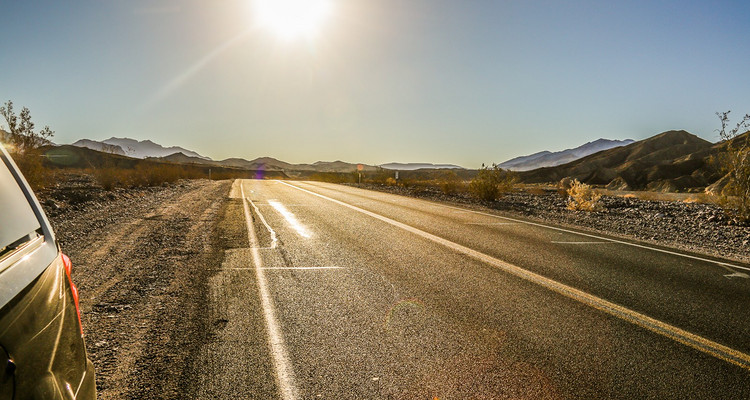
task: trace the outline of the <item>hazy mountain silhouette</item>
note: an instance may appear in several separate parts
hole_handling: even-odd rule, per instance
[[[382,164],[378,166],[385,169],[396,170],[407,170],[430,169],[465,169],[462,167],[457,165],[449,164],[443,164],[421,163],[405,163],[391,162],[393,163]]]
[[[73,146],[90,148],[90,149],[117,154],[125,155],[130,157],[143,159],[149,157],[164,157],[176,153],[182,153],[187,156],[210,160],[208,157],[204,157],[197,153],[177,146],[165,147],[149,140],[138,141],[130,138],[119,138],[113,137],[102,141],[97,141],[86,139],[82,139],[72,144]],[[118,146],[120,150],[115,150]]]
[[[601,151],[630,144],[635,141],[631,139],[623,140],[617,140],[599,139],[574,148],[556,152],[544,151],[525,156],[517,157],[499,164],[501,168],[517,171],[526,171],[538,168],[555,166],[564,164]]]

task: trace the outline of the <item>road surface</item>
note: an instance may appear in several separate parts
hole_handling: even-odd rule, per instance
[[[195,381],[198,398],[319,399],[694,398],[750,398],[750,282],[748,265],[581,232],[410,198],[326,183],[245,180],[235,182],[231,194],[235,212],[232,228],[247,236],[226,254],[222,265],[209,279],[210,317],[220,328],[215,338],[196,354],[203,366]]]

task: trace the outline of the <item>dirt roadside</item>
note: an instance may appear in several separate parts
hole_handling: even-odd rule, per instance
[[[50,218],[63,250],[73,261],[73,278],[79,288],[82,317],[89,354],[96,368],[99,399],[173,399],[191,397],[195,373],[200,373],[198,350],[213,337],[220,325],[208,319],[207,280],[221,264],[228,238],[221,223],[228,211],[228,196],[232,181],[195,180],[164,187],[122,191],[60,208],[40,195],[49,211]]]
[[[210,280],[220,270],[226,250],[248,246],[241,201],[228,198],[233,181],[193,180],[163,187],[121,190],[107,192],[93,187],[86,179],[52,192],[39,194],[64,251],[73,261],[73,278],[80,290],[82,316],[89,354],[96,368],[99,399],[164,399],[199,398],[200,375],[207,372],[200,355],[215,341],[228,321],[211,310]],[[705,205],[637,201],[633,199],[608,198],[606,211],[597,214],[565,211],[564,200],[554,195],[545,196],[517,194],[485,207],[539,220],[634,236],[642,240],[674,241],[678,244],[701,251],[709,244],[740,259],[747,256],[746,240],[750,239],[750,227],[734,227],[722,224],[717,210]],[[415,196],[470,207],[483,207],[468,200],[444,198],[439,194],[421,193]]]

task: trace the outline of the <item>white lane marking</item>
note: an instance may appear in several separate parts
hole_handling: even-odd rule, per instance
[[[730,273],[738,272],[735,269],[750,271],[750,267],[746,267],[696,256],[681,253],[677,252],[624,241],[575,231],[567,229],[517,219],[479,211],[466,209],[447,205],[431,201],[427,201],[431,204],[437,207],[452,209],[454,214],[471,213],[511,221],[518,223],[559,231],[558,234],[567,233],[599,239],[614,243],[622,244],[645,249],[705,262],[717,265]],[[326,189],[315,184],[310,186]]]
[[[278,212],[283,216],[286,220],[297,232],[301,237],[306,238],[310,238],[311,236],[307,229],[297,220],[296,216],[287,209],[284,205],[277,201],[273,200],[269,200],[268,203]]]
[[[335,267],[330,267],[263,267],[259,269],[266,270],[326,270],[345,269],[345,267]],[[226,268],[216,269],[220,271],[225,270],[255,270],[255,267],[251,268],[235,267],[230,268]]]
[[[273,249],[277,247],[277,237],[275,232],[266,221],[264,217],[258,208],[253,201],[248,198],[244,199],[251,204],[259,218],[264,225],[268,231],[271,237],[272,242],[270,247],[263,249]]]
[[[750,279],[750,275],[744,273],[738,272],[733,272],[735,273],[723,275],[728,279],[735,278],[737,278]]]
[[[375,213],[279,180],[280,183],[351,209],[407,231],[439,244],[523,279],[541,286],[579,302],[666,337],[710,355],[741,367],[750,370],[750,355],[741,352],[638,312],[543,276],[498,259],[488,255],[389,218]]]
[[[490,223],[474,222],[469,222],[464,224],[469,225],[490,226],[495,226],[514,225],[518,225],[518,223],[514,222],[494,222]]]
[[[575,231],[557,227],[517,219],[473,210],[467,210],[456,207],[446,205],[437,203],[432,204],[451,209],[483,215],[529,225],[570,233],[577,235],[593,238],[626,245],[645,249],[682,257],[719,265],[725,267],[740,269],[750,271],[750,267],[746,267],[705,258],[676,252],[672,251],[629,242]]]
[[[551,243],[558,244],[573,244],[577,245],[594,244],[608,244],[612,242],[606,242],[598,241],[600,242],[588,241],[551,241]]]
[[[294,375],[279,324],[276,317],[276,313],[263,270],[263,262],[258,249],[258,243],[252,222],[252,219],[247,202],[243,201],[243,205],[248,233],[249,244],[251,248],[253,261],[255,268],[261,303],[266,324],[268,337],[276,379],[280,394],[283,400],[295,400],[299,398],[298,392],[294,382],[295,380]],[[244,200],[246,198],[241,184],[241,193]]]
[[[266,270],[326,270],[345,269],[345,267],[327,266],[329,267],[271,267],[263,268]]]

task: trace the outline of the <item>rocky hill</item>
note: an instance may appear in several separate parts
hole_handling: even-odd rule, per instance
[[[711,156],[715,156],[724,145],[711,143],[687,132],[682,130],[664,132],[650,138],[633,143],[629,145],[599,152],[563,165],[538,169],[519,173],[523,182],[556,182],[565,177],[571,177],[590,184],[605,185],[609,188],[625,190],[649,190],[670,191],[691,189],[698,190],[704,188],[720,179],[722,175],[717,164],[711,161]]]

